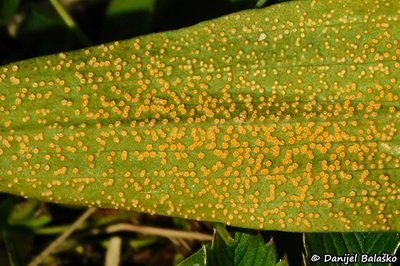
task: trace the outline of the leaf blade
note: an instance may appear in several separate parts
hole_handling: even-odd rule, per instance
[[[363,4],[343,0],[320,3],[309,1],[286,3],[263,10],[243,12],[174,32],[161,33],[64,54],[43,57],[5,66],[0,75],[0,106],[6,115],[1,117],[0,191],[57,202],[125,209],[203,220],[216,221],[242,227],[296,231],[400,231],[400,225],[395,218],[399,211],[399,127],[400,123],[398,82],[399,66],[397,61],[396,38],[399,34],[398,2],[389,1],[377,6],[373,1],[364,0]],[[335,14],[318,26],[321,14],[326,14],[331,9]],[[290,20],[280,21],[287,14]]]

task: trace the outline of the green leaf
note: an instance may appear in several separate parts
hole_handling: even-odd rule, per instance
[[[256,265],[260,266],[264,265],[269,266],[275,265],[288,266],[287,259],[279,260],[275,246],[272,239],[266,244],[260,234],[256,232],[246,232],[234,231],[235,244],[233,246],[229,245],[217,234],[212,243],[204,246],[194,254],[181,263],[179,266],[192,265],[211,265],[215,266],[220,265],[222,266],[227,265]]]
[[[207,255],[207,260],[210,266],[211,265],[276,265],[279,261],[275,246],[272,239],[266,244],[259,233],[255,233],[257,234],[242,232],[235,232],[235,237],[236,245],[229,247],[218,235],[208,250]]]
[[[214,223],[213,226],[216,231],[216,232],[219,236],[224,242],[227,246],[231,247],[231,246],[235,245],[235,240],[231,235],[227,229],[224,225],[218,223]]]
[[[152,24],[152,18],[155,0],[112,0],[107,9],[107,15],[105,19],[103,31],[103,39],[108,40],[112,40],[116,37],[122,39],[147,33],[150,31]],[[118,31],[114,30],[118,28]]]
[[[4,200],[1,200],[0,203],[0,217],[2,217],[2,219],[0,219],[0,230],[2,230],[9,226],[8,222],[8,218],[12,212],[12,211],[14,207],[17,203],[15,198],[8,198]],[[1,239],[1,235],[0,237]]]
[[[0,71],[0,122],[0,191],[53,202],[122,209],[222,223],[241,227],[274,230],[313,232],[330,231],[400,231],[399,215],[400,207],[400,80],[399,49],[400,23],[400,1],[373,1],[328,0],[287,2],[264,9],[241,12],[179,30],[155,34],[77,51],[36,58],[4,66]]]
[[[258,0],[256,4],[257,7],[261,7],[265,4],[267,4],[265,3],[269,0]]]
[[[209,248],[210,245],[208,243],[207,247],[205,245],[189,257],[187,258],[183,261],[178,264],[178,266],[204,266],[208,265],[207,262],[207,248]],[[225,254],[221,254],[222,257]]]
[[[28,53],[38,54],[37,53],[47,54],[74,48],[77,47],[77,43],[81,44],[79,40],[75,38],[73,33],[65,24],[56,12],[55,10],[46,8],[42,6],[34,5],[28,9],[21,23],[18,27],[16,33],[18,40],[25,43],[29,50],[24,52]],[[51,36],[51,43],[49,40],[49,36]]]
[[[32,35],[49,30],[49,29],[56,28],[59,30],[64,25],[62,20],[58,16],[55,12],[50,12],[47,10],[36,7],[34,7],[27,13],[19,29],[18,34],[19,36]]]
[[[347,264],[354,265],[358,264],[367,265],[377,265],[378,261],[380,265],[395,265],[390,263],[398,261],[395,255],[400,245],[400,233],[311,233],[309,234],[305,234],[305,239],[307,254],[306,263],[312,265],[325,265],[329,262],[329,265],[340,265]]]
[[[16,11],[19,5],[20,0],[0,0],[0,25],[7,24]]]
[[[11,213],[9,218],[8,219],[9,224],[14,225],[16,225],[24,221],[30,217],[34,213],[38,206],[39,206],[40,202],[36,200],[28,200],[26,201],[14,206]]]
[[[26,229],[21,227],[10,227],[1,231],[2,235],[5,245],[10,265],[15,266],[23,265],[27,265],[26,263],[33,248],[33,236],[32,231]]]
[[[45,213],[38,212],[38,208],[40,203],[36,200],[28,200],[16,205],[15,205],[8,219],[9,226],[19,226],[28,228],[32,229],[39,228],[49,223],[52,219],[49,214]]]
[[[16,250],[17,248],[14,242],[14,241],[11,240],[10,234],[8,230],[2,230],[2,234],[6,248],[9,261],[11,266],[17,266],[21,265],[22,266],[22,264]]]

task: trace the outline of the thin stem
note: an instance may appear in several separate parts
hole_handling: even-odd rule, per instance
[[[50,0],[51,3],[58,13],[68,27],[69,28],[73,31],[79,40],[86,46],[90,46],[91,42],[84,32],[82,31],[74,20],[69,14],[59,0]]]
[[[129,224],[118,224],[112,225],[107,227],[105,231],[108,233],[113,233],[123,231],[128,231],[151,235],[155,235],[167,237],[183,238],[190,239],[194,239],[202,241],[209,241],[213,238],[211,235],[195,232],[189,232],[177,230],[159,228],[155,227],[144,226],[140,226]]]
[[[45,227],[36,229],[34,230],[35,234],[45,235],[49,235],[60,234],[70,227],[70,225],[68,224],[66,225],[62,225]],[[85,227],[86,225],[84,222],[79,229],[81,229]]]
[[[109,241],[105,258],[105,266],[111,266],[120,265],[121,253],[122,239],[118,236],[112,236]]]
[[[62,243],[76,230],[80,227],[82,223],[92,215],[97,209],[95,208],[89,208],[66,230],[64,232],[36,257],[27,265],[30,266],[37,266],[48,256]]]

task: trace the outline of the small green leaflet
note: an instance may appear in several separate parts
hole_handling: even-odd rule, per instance
[[[248,265],[271,266],[273,265],[278,266],[287,266],[288,264],[287,259],[279,259],[274,243],[272,238],[268,243],[265,243],[263,239],[259,233],[242,232],[236,231],[234,233],[235,245],[229,247],[217,234],[212,243],[206,245],[201,249],[181,263],[179,266],[194,265],[202,266],[203,265],[223,266],[227,265],[244,266]]]

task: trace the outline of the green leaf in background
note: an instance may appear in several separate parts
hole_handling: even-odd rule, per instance
[[[183,261],[178,264],[178,266],[205,266],[210,264],[207,264],[207,253],[208,255],[207,249],[211,245],[207,244],[207,248],[206,245],[205,245],[189,257],[187,258]],[[221,254],[221,256],[224,256],[226,254]]]
[[[330,265],[363,265],[367,266],[380,265],[397,265],[393,262],[398,262],[399,258],[395,256],[396,252],[400,245],[400,233],[310,233],[305,235],[306,259],[306,265]],[[341,259],[343,261],[337,261]]]
[[[267,0],[258,0],[256,4],[257,7],[261,7],[267,2],[269,1]]]
[[[6,248],[6,252],[8,256],[9,262],[11,266],[22,266],[27,265],[27,262],[32,251],[34,246],[33,243],[34,235],[32,231],[22,227],[11,227],[2,231],[2,235]],[[6,266],[7,261],[2,261],[0,264]],[[4,252],[0,248],[0,253]]]
[[[38,212],[38,208],[40,204],[40,202],[36,200],[28,200],[14,206],[10,215],[8,219],[9,226],[17,226],[24,227],[32,229],[38,228],[43,226],[50,222],[52,219],[50,215],[42,212]]]
[[[152,23],[155,1],[156,0],[111,0],[107,9],[107,15],[104,23],[103,32],[103,39],[107,41],[114,40],[115,38],[124,39],[133,36],[142,35],[151,31]]]
[[[74,34],[70,32],[58,15],[53,10],[49,10],[41,6],[34,6],[28,10],[24,16],[22,22],[18,26],[16,33],[18,39],[31,44],[27,49],[36,51],[36,53],[51,53],[57,51],[68,49],[71,49],[76,46]],[[41,40],[50,38],[48,37],[51,36],[51,41],[43,42]]]
[[[278,263],[283,266],[279,259],[272,239],[266,244],[259,233],[236,232],[234,237],[236,244],[231,247],[226,245],[224,241],[217,236],[215,241],[212,243],[208,253],[207,254],[207,258],[210,265],[221,265],[219,266],[228,265],[277,265]],[[224,253],[224,257],[220,255]]]
[[[0,218],[1,216],[0,223],[0,230],[2,230],[8,226],[8,218],[12,212],[13,208],[17,203],[15,199],[16,198],[8,198],[4,200],[1,200],[0,203]]]
[[[33,242],[34,236],[31,225],[37,223],[41,219],[33,219],[32,210],[36,209],[37,205],[34,200],[29,200],[21,203],[19,199],[11,198],[0,201],[0,262],[2,266],[6,266],[10,265],[14,266],[25,265],[33,248]],[[19,220],[21,219],[27,219],[25,220]],[[5,248],[2,248],[3,244]]]
[[[53,202],[122,209],[208,221],[255,229],[311,232],[332,231],[400,231],[399,215],[400,211],[400,113],[399,66],[400,6],[399,1],[373,1],[328,0],[324,1],[295,1],[272,6],[266,9],[245,11],[202,23],[180,30],[160,33],[72,52],[36,58],[4,66],[0,70],[0,126],[0,191]]]
[[[212,243],[207,245],[185,260],[178,266],[195,265],[202,265],[223,266],[227,265],[238,266],[254,265],[261,266],[265,265],[266,266],[287,266],[288,264],[286,259],[279,259],[274,243],[272,239],[266,244],[260,234],[256,232],[245,232],[235,231],[234,234],[235,243],[232,247],[227,245],[217,233]]]
[[[3,25],[9,22],[9,21],[16,11],[19,5],[20,0],[0,0],[0,25]]]

